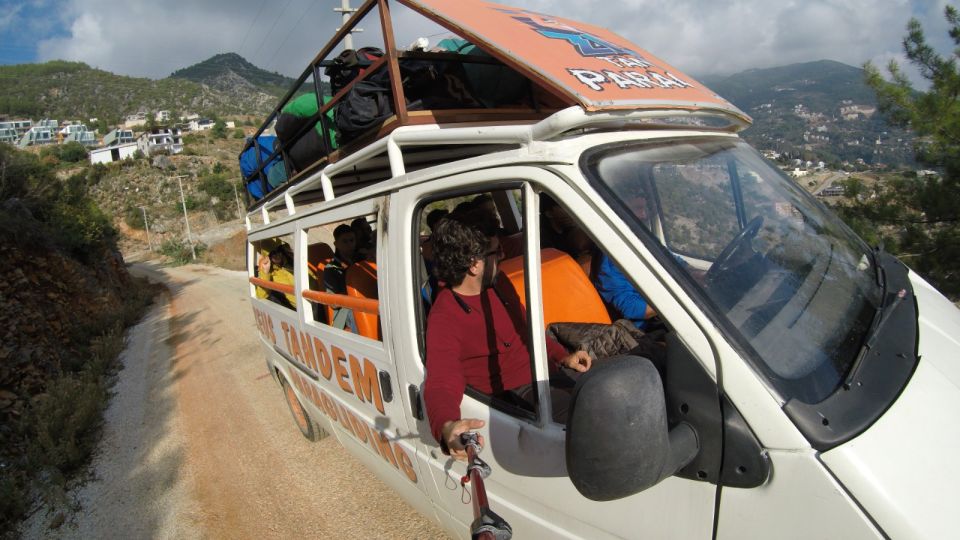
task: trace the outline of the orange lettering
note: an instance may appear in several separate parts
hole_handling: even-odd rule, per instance
[[[304,359],[304,364],[316,374],[317,372],[317,366],[314,351],[310,341],[310,337],[301,331],[299,334],[301,345],[301,349]]]
[[[281,327],[285,341],[286,345],[286,350],[291,353],[291,347],[289,335],[288,336],[289,331],[289,327],[286,322],[281,321]]]
[[[390,442],[382,432],[377,431],[373,434],[372,438],[378,451],[384,459],[390,462],[394,467],[398,467],[397,459],[394,455]]]
[[[269,331],[269,336],[273,345],[276,345],[277,340],[272,319],[269,315],[266,315],[266,318]]]
[[[351,413],[349,416],[351,422],[354,428],[354,432],[357,437],[361,442],[366,443],[368,439],[369,431],[364,422]]]
[[[301,365],[305,365],[303,354],[300,348],[298,336],[296,331],[292,326],[288,326],[286,330],[289,335],[287,343],[288,343],[288,350]]]
[[[328,415],[335,421],[338,421],[338,415],[332,399],[331,399],[327,393],[323,392],[321,395],[323,406]]]
[[[382,399],[378,373],[376,368],[372,362],[365,357],[362,369],[358,359],[354,356],[350,355],[349,359],[352,378],[354,383],[356,394],[361,401],[372,402],[381,414],[385,413]]]
[[[328,380],[330,380],[332,376],[332,366],[330,357],[323,342],[317,338],[314,338],[313,342],[314,342],[315,353],[318,364],[319,371],[321,375]]]
[[[315,384],[308,384],[310,400],[317,408],[321,408],[321,404],[317,388]]]
[[[343,350],[334,346],[331,350],[333,358],[334,369],[339,386],[346,392],[352,394],[353,391],[347,382],[348,373],[344,364],[347,359]]]
[[[412,463],[409,457],[399,444],[400,443],[394,443],[394,453],[398,458],[401,470],[403,471],[411,482],[417,483],[418,479]]]
[[[350,417],[351,413],[341,404],[337,402],[337,406],[339,409],[340,417],[340,421],[342,425],[348,429],[356,437],[356,433],[350,421]]]

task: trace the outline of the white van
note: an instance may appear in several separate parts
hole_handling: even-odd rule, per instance
[[[608,31],[545,15],[477,1],[370,0],[319,54],[298,83],[322,90],[334,45],[365,17],[377,15],[386,50],[359,77],[388,71],[394,116],[300,172],[286,163],[288,182],[250,205],[248,224],[250,296],[270,372],[280,385],[302,433],[312,440],[331,434],[425,516],[435,519],[454,537],[469,537],[474,516],[469,491],[460,484],[466,465],[445,455],[431,434],[423,406],[426,319],[436,282],[430,278],[429,213],[475,200],[492,202],[505,255],[498,279],[514,287],[524,306],[537,400],[527,405],[466,389],[461,416],[485,420],[483,458],[493,469],[485,484],[491,508],[508,522],[517,538],[954,538],[951,512],[957,504],[960,466],[948,456],[960,448],[960,429],[948,419],[960,406],[960,311],[894,257],[866,245],[837,218],[735,134],[749,124],[749,117],[694,81]],[[564,424],[553,421],[545,331],[559,323],[611,324],[619,315],[596,289],[597,264],[606,257],[658,314],[660,369],[643,357],[600,358],[573,390],[571,414]],[[435,61],[499,69],[522,75],[530,90],[521,105],[473,102],[474,107],[418,110],[404,97],[403,63]],[[465,39],[484,54],[398,51],[391,27],[401,7],[424,15]],[[319,127],[352,89],[348,84],[309,119]],[[560,228],[542,210],[549,205],[568,217]],[[348,231],[366,252],[362,257],[343,239]],[[261,164],[288,153],[286,147],[260,159]],[[324,275],[341,280],[342,291],[333,290]],[[262,133],[283,113],[279,106]]]

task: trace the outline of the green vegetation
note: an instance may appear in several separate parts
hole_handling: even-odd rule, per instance
[[[262,88],[269,93],[280,96],[289,89],[295,81],[278,73],[272,73],[261,69],[250,63],[236,53],[225,53],[214,56],[207,60],[186,68],[178,70],[171,74],[169,78],[183,79],[199,83],[208,83],[212,80],[232,72],[238,75],[254,85]]]
[[[116,360],[124,345],[123,328],[138,320],[155,292],[150,284],[127,278],[114,262],[116,234],[107,217],[89,196],[89,188],[100,183],[107,171],[107,167],[88,166],[62,181],[44,158],[70,159],[62,153],[42,157],[0,144],[0,233],[5,237],[3,267],[8,280],[17,274],[34,276],[33,280],[5,289],[4,295],[19,308],[7,314],[7,322],[21,320],[26,324],[54,313],[59,305],[78,316],[73,319],[48,319],[43,331],[52,337],[33,341],[36,351],[3,366],[5,398],[15,398],[22,415],[5,414],[0,429],[4,466],[0,474],[0,536],[8,535],[16,521],[27,511],[35,492],[52,504],[63,504],[67,481],[87,464],[96,442],[109,389],[116,372]],[[101,310],[91,308],[90,295],[114,294],[109,287],[72,290],[63,288],[83,274],[99,275],[106,273],[123,282],[123,292],[116,303]],[[66,293],[75,304],[57,303]],[[71,282],[54,279],[65,271]],[[18,346],[16,335],[8,345]]]
[[[88,188],[100,180],[103,170],[95,168],[84,169],[64,181],[58,180],[50,167],[34,154],[19,151],[5,145],[0,145],[0,202],[13,205],[13,209],[0,213],[0,233],[7,235],[11,241],[28,244],[36,242],[43,244],[52,241],[82,261],[105,248],[113,247],[117,234],[107,217],[88,195]]]
[[[48,156],[53,156],[59,162],[77,163],[86,160],[88,156],[87,148],[75,140],[61,145],[49,145],[45,146],[40,150],[39,154],[41,158]]]
[[[225,123],[221,120],[217,120],[214,125],[211,131],[214,138],[221,139],[226,139],[226,127]]]
[[[869,240],[883,243],[887,250],[897,255],[932,282],[943,292],[954,299],[960,294],[960,281],[956,276],[960,254],[960,72],[957,67],[960,49],[955,49],[949,57],[941,56],[927,43],[920,23],[912,18],[904,44],[906,56],[931,84],[928,91],[916,91],[895,61],[887,65],[892,81],[885,80],[878,69],[870,64],[866,64],[867,82],[876,92],[881,109],[895,122],[902,126],[909,126],[922,138],[916,149],[918,162],[943,172],[929,176],[905,175],[869,186],[857,180],[849,180],[846,186],[854,203],[840,208],[840,213],[856,231]],[[955,46],[960,46],[960,14],[951,6],[946,6],[945,16],[950,26],[949,34]]]
[[[102,135],[108,131],[107,127],[119,124],[124,116],[140,111],[148,111],[148,125],[152,123],[152,112],[160,110],[181,111],[195,111],[201,102],[213,113],[224,115],[266,114],[276,103],[264,103],[257,91],[279,96],[294,82],[279,75],[266,72],[248,64],[252,69],[235,72],[251,81],[251,86],[241,89],[227,85],[212,85],[205,88],[200,83],[210,84],[214,81],[175,76],[158,80],[121,76],[93,68],[83,63],[53,61],[42,64],[26,64],[0,67],[0,115],[33,118],[82,119],[97,118],[97,122],[89,127],[98,129]]]
[[[234,186],[230,181],[226,179],[225,168],[218,162],[214,167],[214,173],[201,177],[198,187],[204,193],[208,196],[209,208],[213,210],[218,220],[223,221],[238,218],[236,204]]]
[[[171,239],[164,242],[160,248],[159,252],[169,258],[172,265],[179,266],[193,262],[193,252],[194,250],[198,258],[207,249],[206,245],[200,242],[195,242],[193,251],[189,244],[178,239]]]

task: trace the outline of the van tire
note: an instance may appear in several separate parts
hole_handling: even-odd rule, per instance
[[[281,384],[285,399],[294,421],[302,435],[311,442],[315,442],[327,437],[329,433],[314,422],[299,401],[293,389],[282,375],[281,378]]]

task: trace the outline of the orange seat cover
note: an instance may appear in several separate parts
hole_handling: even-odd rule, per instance
[[[367,261],[360,261],[349,266],[346,273],[346,283],[347,295],[353,297],[378,299],[377,278],[377,268],[376,263]],[[359,334],[368,338],[379,341],[382,339],[379,324],[379,318],[377,314],[360,312],[355,310],[354,316]]]
[[[541,272],[544,322],[546,326],[554,322],[582,322],[611,324],[611,319],[598,293],[580,265],[567,254],[555,249],[548,248],[541,251]],[[500,274],[508,277],[525,307],[525,282],[522,255],[501,262],[499,266]]]

